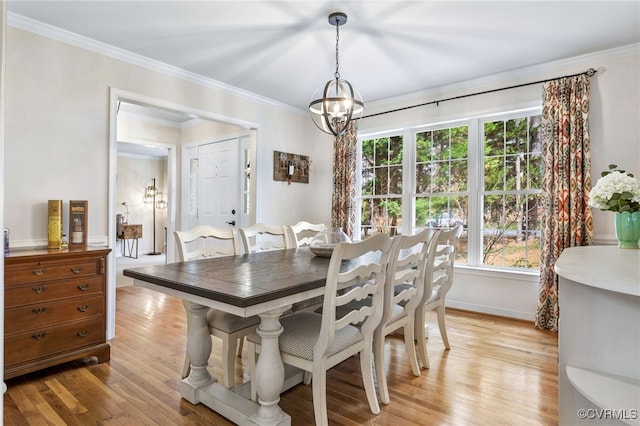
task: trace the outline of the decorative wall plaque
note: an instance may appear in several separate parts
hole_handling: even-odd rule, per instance
[[[286,181],[288,182],[309,183],[309,179],[310,161],[308,156],[282,152],[278,151],[274,151],[273,172],[273,179],[277,181]]]

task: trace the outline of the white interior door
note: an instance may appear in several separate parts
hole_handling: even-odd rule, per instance
[[[239,227],[238,220],[241,210],[241,205],[239,147],[238,138],[233,138],[228,140],[204,144],[198,147],[198,214],[198,224],[208,225],[220,228],[225,228],[230,226]]]

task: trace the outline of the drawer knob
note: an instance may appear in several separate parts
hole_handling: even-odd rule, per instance
[[[41,276],[45,274],[46,273],[46,269],[42,268],[44,269],[36,269],[32,270],[32,273],[37,276]]]
[[[81,291],[85,291],[89,289],[90,287],[90,285],[88,284],[80,284],[82,285],[78,285],[77,288]]]
[[[86,312],[89,308],[89,305],[85,305],[83,306],[79,306],[77,307],[78,311],[82,312]]]
[[[45,337],[46,333],[45,332],[41,332],[39,333],[33,334],[32,337],[33,338],[36,340],[40,340]]]
[[[46,311],[46,307],[41,307],[32,309],[32,310],[33,313],[38,315],[42,314]]]
[[[38,294],[40,294],[46,290],[48,288],[45,286],[41,286],[39,287],[33,287],[32,290],[33,291]]]
[[[89,333],[89,331],[87,330],[83,330],[85,331],[81,331],[77,333],[78,336],[83,338],[87,336]]]
[[[73,267],[72,269],[71,267],[71,272],[75,274],[78,274],[82,272],[82,268],[80,267]]]

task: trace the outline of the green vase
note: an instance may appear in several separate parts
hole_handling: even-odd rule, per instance
[[[618,247],[623,248],[638,249],[638,242],[640,239],[640,212],[632,212],[634,213],[626,212],[617,212],[615,215],[615,231],[618,242]]]

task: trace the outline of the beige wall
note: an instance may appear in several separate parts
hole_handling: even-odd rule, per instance
[[[173,127],[138,118],[134,116],[124,116],[119,114],[117,122],[117,142],[155,142],[159,143],[179,145],[182,138],[182,130],[177,127]]]
[[[223,123],[207,121],[200,121],[193,125],[187,125],[182,130],[182,140],[183,144],[205,142],[220,138],[225,135],[236,135],[244,131],[243,127]]]
[[[11,228],[14,246],[46,244],[46,203],[48,199],[87,199],[90,207],[89,238],[98,244],[107,241],[108,217],[109,100],[111,88],[135,93],[255,124],[258,129],[258,162],[255,173],[259,195],[258,202],[259,219],[266,222],[292,222],[302,218],[314,221],[326,221],[330,214],[330,177],[312,174],[310,185],[290,185],[272,180],[271,158],[273,150],[285,150],[311,156],[318,171],[330,170],[331,139],[315,129],[307,114],[196,84],[22,30],[10,27],[8,31],[6,96],[7,114],[5,175],[11,177],[5,188],[5,225]],[[273,199],[288,201],[275,203]]]

